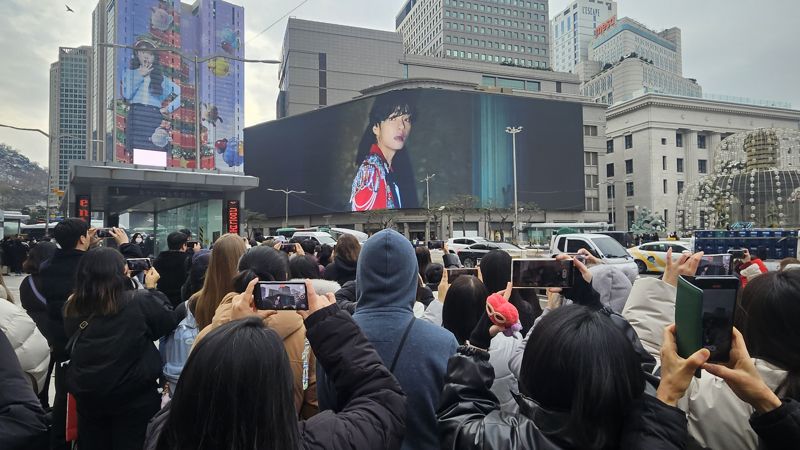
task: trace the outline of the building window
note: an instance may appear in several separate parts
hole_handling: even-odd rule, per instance
[[[679,173],[683,173],[684,171],[684,162],[683,158],[677,158],[677,172]]]
[[[526,84],[526,90],[530,91],[539,92],[540,90],[540,82],[534,81],[527,81]]]
[[[667,143],[667,139],[665,138],[661,138],[661,145],[666,145]]]
[[[319,87],[322,88],[326,88],[327,86],[327,72],[325,71],[319,71]]]
[[[697,137],[697,145],[698,149],[706,149],[706,137],[707,136],[698,134]]]
[[[625,139],[625,149],[629,149],[632,148],[633,144],[633,142],[632,135],[626,135],[624,139]]]
[[[607,153],[613,153],[614,151],[614,142],[612,138],[611,140],[607,140]]]
[[[606,176],[608,177],[612,177],[614,176],[615,168],[614,164],[612,163],[608,163],[606,166]]]
[[[615,186],[612,184],[611,184],[607,186],[607,198],[610,199],[614,199],[615,197]]]
[[[634,196],[634,183],[632,182],[626,182],[626,195],[627,197],[631,197]]]
[[[676,147],[683,147],[683,135],[680,133],[676,133]]]
[[[630,229],[634,222],[635,218],[635,212],[632,210],[628,210],[627,213],[627,225],[628,229]]]
[[[707,172],[707,162],[708,161],[700,159],[702,160],[698,160],[698,173],[702,174],[706,174]]]
[[[597,136],[597,132],[598,132],[597,126],[593,125],[585,125],[583,126],[584,132],[584,136]]]
[[[668,189],[667,185],[668,181],[665,179],[664,178],[662,185],[663,183],[663,193],[666,194],[668,193]]]
[[[561,93],[562,91],[562,83],[560,82],[556,82],[556,91],[557,93]]]
[[[325,89],[319,89],[319,106],[323,106],[327,105],[327,90]]]
[[[586,174],[585,177],[585,187],[588,189],[596,189],[598,186],[598,177],[599,176],[595,175]]]
[[[586,211],[599,211],[599,199],[597,198],[588,198],[587,196],[586,201]]]
[[[318,58],[319,71],[320,70],[327,70],[327,57],[326,53],[319,53]]]
[[[629,160],[625,160],[625,173],[628,174],[632,174],[633,172],[633,160],[631,159],[627,159]]]
[[[684,186],[684,181],[677,181],[677,190],[678,194],[681,194],[683,192]]]
[[[597,166],[598,164],[598,154],[595,152],[586,152],[584,153],[585,159],[585,165],[588,166]]]
[[[662,170],[667,170],[667,158],[666,156],[662,156]]]

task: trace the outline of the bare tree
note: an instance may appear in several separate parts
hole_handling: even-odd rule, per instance
[[[462,229],[463,235],[466,235],[466,221],[467,213],[476,209],[476,205],[478,202],[478,198],[470,194],[463,194],[455,197],[449,202],[448,206],[461,220]]]

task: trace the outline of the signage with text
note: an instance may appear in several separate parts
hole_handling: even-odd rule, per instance
[[[86,195],[76,195],[76,209],[75,216],[89,223],[91,222],[91,207],[90,196]]]
[[[227,200],[224,215],[226,223],[226,232],[234,234],[239,234],[240,205],[239,200]]]
[[[599,36],[610,28],[614,26],[616,23],[616,16],[612,16],[611,18],[604,22],[595,29],[595,37]]]

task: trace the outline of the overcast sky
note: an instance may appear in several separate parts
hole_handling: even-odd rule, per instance
[[[682,29],[683,62],[684,76],[697,79],[706,93],[788,101],[796,109],[800,109],[800,55],[799,0],[730,1],[725,0],[622,0],[618,2],[618,17],[629,16],[656,30],[677,26]],[[49,65],[57,59],[58,48],[91,44],[91,13],[96,4],[94,0],[66,0],[75,13],[66,12],[63,0],[2,0],[0,47],[3,63],[0,68],[0,123],[48,130]],[[291,15],[299,18],[393,31],[395,16],[403,0],[308,0]],[[301,0],[231,0],[245,7],[245,48],[247,58],[278,59],[286,24],[285,18],[261,36],[253,37],[303,1]],[[277,93],[277,67],[252,64],[245,68],[245,123],[250,125],[274,118]],[[47,140],[41,135],[0,128],[0,142],[13,146],[37,162],[47,164]],[[550,0],[550,14],[559,12],[570,2],[566,0]]]

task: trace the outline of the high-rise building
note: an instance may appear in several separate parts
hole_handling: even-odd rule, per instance
[[[548,0],[529,1],[525,0],[407,0],[396,17],[395,23],[397,31],[401,34],[406,53],[444,58],[456,58],[538,69],[549,69]]]
[[[64,190],[68,183],[70,161],[87,159],[88,126],[90,87],[90,73],[91,47],[84,46],[76,48],[60,47],[57,62],[51,64],[50,75],[50,91],[49,132],[51,139],[49,159],[49,168],[52,188]]]
[[[94,140],[92,153],[99,160],[171,167],[214,169],[230,172],[242,172],[243,159],[244,73],[243,63],[234,59],[244,58],[244,12],[243,7],[219,0],[199,0],[190,5],[174,0],[100,0],[92,15],[92,51],[95,56],[91,82],[94,89],[90,129]],[[196,139],[199,128],[200,145],[198,150]]]
[[[575,0],[562,11],[555,15],[550,22],[551,35],[551,65],[554,71],[576,73],[576,67],[580,62],[589,60],[589,53],[590,45],[599,27],[617,14],[617,3],[613,0]]]

